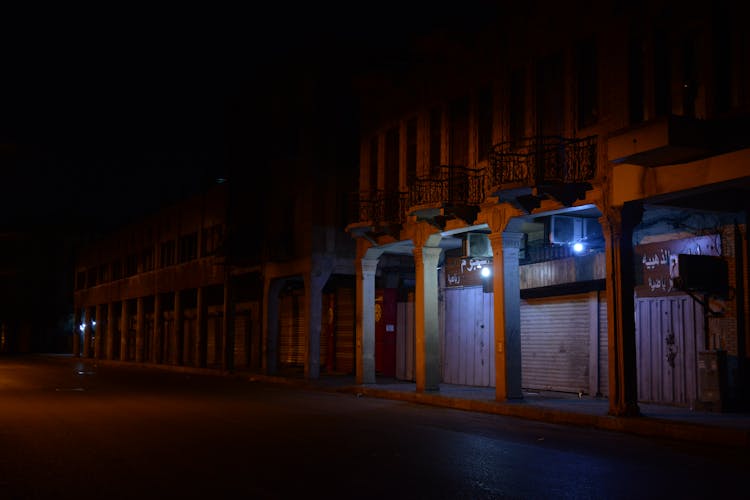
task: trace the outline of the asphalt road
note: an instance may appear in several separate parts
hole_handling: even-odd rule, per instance
[[[352,395],[308,390],[233,377],[189,374],[137,367],[103,366],[70,358],[26,357],[0,358],[0,499],[221,499],[225,498],[470,499],[505,498],[716,498],[745,491],[750,460],[745,451],[645,439],[634,436]]]

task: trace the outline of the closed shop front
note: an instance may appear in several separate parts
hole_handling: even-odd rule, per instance
[[[207,321],[206,341],[207,367],[212,368],[219,368],[222,364],[223,342],[223,310],[222,306],[212,306],[208,308]]]
[[[445,289],[445,333],[443,339],[443,383],[489,387],[495,386],[495,361],[493,348],[493,294],[484,292],[482,287],[471,287],[449,288]]]
[[[355,296],[353,288],[339,287],[335,292],[336,301],[335,318],[334,316],[335,332],[334,347],[335,351],[334,368],[334,372],[349,374],[353,374],[355,370]]]
[[[414,300],[414,294],[410,293],[406,301],[398,301],[397,306],[396,357],[396,378],[400,380],[411,381],[415,381],[415,375],[414,371],[415,363],[415,323]]]
[[[601,374],[606,372],[606,340],[602,341],[602,333],[606,334],[606,317],[602,318],[602,313],[606,314],[606,303],[603,308],[604,292],[593,291],[588,293],[521,300],[521,317],[522,387],[527,390],[545,390],[565,392],[578,392],[592,396],[606,393],[606,380],[602,380]]]
[[[294,366],[304,366],[305,343],[304,332],[304,323],[305,319],[304,306],[304,296],[302,290],[293,290],[280,297],[280,312],[279,361],[281,365]]]

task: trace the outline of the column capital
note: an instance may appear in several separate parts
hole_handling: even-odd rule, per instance
[[[407,235],[412,241],[415,248],[419,248],[427,246],[431,246],[433,247],[438,245],[441,238],[440,231],[425,221],[414,224],[410,224],[407,230],[408,234]]]
[[[503,233],[511,219],[517,216],[522,215],[521,211],[507,204],[496,204],[482,210],[478,215],[477,221],[487,223],[492,233]]]
[[[368,275],[373,276],[376,272],[379,261],[379,259],[361,258],[361,268],[363,275]]]
[[[512,232],[506,231],[502,233],[502,243],[504,248],[509,248],[520,249],[522,245],[524,237],[524,233],[520,232]]]

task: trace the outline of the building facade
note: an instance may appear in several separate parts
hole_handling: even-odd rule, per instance
[[[566,4],[536,1],[533,11],[519,5],[459,36],[444,32],[414,45],[415,60],[407,71],[362,80],[363,102],[377,104],[363,112],[357,215],[347,229],[357,241],[357,381],[376,384],[384,363],[379,356],[394,356],[399,378],[415,380],[417,391],[439,390],[440,382],[495,386],[497,400],[523,397],[523,390],[560,390],[608,397],[612,415],[638,415],[640,402],[719,408],[747,403],[747,195],[750,184],[748,39],[739,2],[718,2],[694,10],[673,2],[632,3],[602,2],[577,10]],[[398,316],[383,335],[378,304],[383,291],[396,288]],[[389,332],[394,336],[394,353],[382,349]],[[483,268],[493,272],[487,278],[477,275]]]
[[[747,222],[750,176],[750,37],[742,24],[741,2],[716,2],[694,11],[674,2],[626,3],[611,1],[578,10],[550,1],[479,15],[475,28],[433,33],[414,39],[411,63],[360,75],[357,88],[360,103],[357,151],[348,155],[350,121],[337,105],[344,92],[334,63],[317,67],[327,78],[287,78],[318,98],[314,101],[273,100],[273,131],[235,167],[228,183],[89,247],[77,260],[75,301],[78,329],[74,353],[88,357],[318,378],[322,374],[351,373],[361,385],[394,379],[415,381],[418,392],[439,390],[442,383],[495,387],[497,400],[522,398],[525,390],[555,390],[608,398],[611,415],[638,415],[640,402],[725,408],[748,404],[748,259]],[[260,186],[252,164],[268,172],[272,180]]]

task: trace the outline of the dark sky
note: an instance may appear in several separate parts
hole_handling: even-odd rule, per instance
[[[228,171],[237,142],[250,137],[246,117],[238,116],[237,100],[244,102],[240,112],[253,116],[252,96],[278,74],[294,74],[294,65],[332,58],[352,69],[385,61],[388,65],[404,56],[404,39],[447,20],[456,23],[456,13],[433,3],[430,10],[413,3],[412,9],[388,3],[369,7],[298,3],[264,5],[256,2],[235,8],[174,8],[90,9],[29,12],[4,16],[4,55],[0,85],[0,159],[4,177],[0,191],[1,224],[71,222],[78,224],[114,223],[149,212],[195,191]],[[258,124],[264,121],[261,115],[250,118]],[[238,120],[247,127],[237,129]]]

